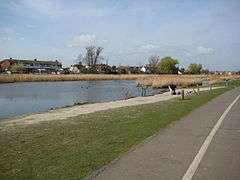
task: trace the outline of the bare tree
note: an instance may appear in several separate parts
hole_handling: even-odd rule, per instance
[[[94,59],[94,65],[97,64],[100,59],[100,53],[102,52],[103,48],[101,47],[97,47]]]
[[[82,54],[79,54],[77,58],[76,59],[76,64],[82,65],[82,64],[84,60],[84,58]]]
[[[89,66],[94,66],[98,63],[99,63],[101,58],[103,58],[100,55],[103,49],[102,47],[88,46],[90,47],[86,47],[86,54],[84,58],[83,56],[84,63]]]
[[[151,56],[148,60],[149,64],[149,66],[151,73],[158,73],[158,64],[160,60],[160,57],[156,55]]]

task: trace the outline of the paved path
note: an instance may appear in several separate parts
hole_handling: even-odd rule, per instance
[[[61,120],[71,117],[78,116],[78,115],[91,113],[99,111],[122,107],[138,105],[143,104],[148,104],[172,99],[178,97],[179,95],[174,96],[172,95],[168,92],[164,93],[153,96],[143,97],[137,97],[125,100],[121,100],[110,102],[99,103],[80,105],[82,106],[76,106],[65,108],[61,108],[54,110],[50,110],[45,112],[35,113],[28,115],[19,116],[6,120],[2,120],[1,119],[0,124],[7,125],[29,124],[32,124],[44,121]],[[204,87],[199,89],[201,90],[199,91],[205,91],[210,89],[208,87]],[[185,89],[186,93],[188,91],[192,91],[192,89]],[[213,89],[219,88],[223,88],[221,87],[213,87]]]
[[[143,180],[177,179],[181,179],[188,170],[190,165],[201,148],[207,137],[228,107],[236,98],[240,93],[240,88],[237,88],[222,95],[205,105],[195,110],[180,121],[176,122],[164,129],[157,135],[149,139],[144,143],[136,147],[124,155],[119,159],[114,161],[94,175],[87,178],[102,180]],[[201,179],[205,180],[209,179],[214,180],[229,179],[240,179],[240,100],[239,98],[226,115],[208,147],[198,167],[193,175],[193,179]],[[187,179],[192,179],[188,177]]]

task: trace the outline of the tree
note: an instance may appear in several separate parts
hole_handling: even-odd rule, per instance
[[[11,65],[9,69],[12,73],[22,73],[25,69],[23,65],[24,64],[18,63]]]
[[[156,74],[154,73],[159,73],[158,68],[158,64],[160,60],[160,57],[156,55],[151,56],[148,60],[149,64],[149,69],[151,73]]]
[[[187,71],[189,74],[200,74],[202,69],[202,65],[201,64],[193,63],[189,65]]]
[[[201,72],[201,74],[209,74],[211,72],[207,69],[202,69]]]
[[[160,73],[165,74],[176,74],[178,73],[178,69],[177,65],[179,64],[178,60],[174,59],[171,57],[165,57],[161,59],[158,65]]]
[[[83,56],[83,62],[87,65],[91,67],[95,66],[96,64],[100,62],[101,57],[100,55],[103,49],[102,47],[88,46],[90,47],[86,47],[86,54],[84,58]]]
[[[76,64],[81,65],[82,65],[82,64],[84,60],[84,58],[82,54],[79,54],[77,58],[76,59]]]

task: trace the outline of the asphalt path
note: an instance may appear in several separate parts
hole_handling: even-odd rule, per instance
[[[134,180],[165,179],[185,179],[183,180],[197,179],[208,180],[206,179],[217,180],[225,179],[230,180],[240,179],[240,92],[240,88],[236,88],[219,96],[213,100],[194,111],[179,121],[173,123],[152,137],[148,138],[145,142],[135,147],[120,157],[87,178],[88,179],[121,180]]]

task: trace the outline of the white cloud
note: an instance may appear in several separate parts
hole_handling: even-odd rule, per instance
[[[184,52],[185,55],[191,58],[201,56],[211,55],[215,53],[215,50],[212,48],[200,46],[194,48],[191,48],[189,51],[189,48],[186,48]]]
[[[36,28],[36,26],[31,24],[27,24],[26,27],[30,29],[32,29]]]
[[[105,16],[111,14],[111,10],[107,9],[97,9],[91,8],[93,9],[71,9],[59,11],[58,14],[64,16],[72,16],[89,17],[98,17]]]
[[[201,46],[200,46],[196,48],[196,51],[197,55],[209,55],[214,54],[215,50],[214,49]]]
[[[73,38],[68,45],[70,47],[81,47],[85,46],[94,45],[96,42],[96,36],[94,35],[85,34],[87,35],[82,35],[74,36]]]
[[[126,54],[130,55],[137,54],[144,54],[148,56],[152,54],[158,54],[165,55],[163,54],[169,55],[178,53],[183,51],[183,48],[173,44],[161,44],[147,43],[145,44],[139,45],[135,47],[129,48],[131,49],[126,50]]]
[[[3,37],[2,40],[5,41],[11,41],[13,39],[10,37]]]
[[[186,50],[185,51],[184,49],[183,54],[189,57],[192,57],[194,55],[192,53]]]
[[[146,44],[139,47],[144,50],[152,50],[160,48],[159,47],[159,46],[152,44]]]
[[[45,0],[24,0],[26,1],[21,1],[21,5],[29,8],[33,10],[41,13],[46,14],[50,16],[55,16],[57,12],[56,11],[56,5],[53,4],[53,1]]]
[[[20,0],[15,2],[10,3],[9,9],[13,11],[17,11],[21,12],[22,9],[24,9],[29,13],[39,13],[45,15],[46,15],[52,18],[59,17],[67,17],[65,16],[72,18],[72,16],[87,17],[100,17],[108,15],[114,12],[111,8],[101,8],[93,6],[89,6],[85,7],[80,4],[73,7],[66,6],[65,4],[55,0]]]

